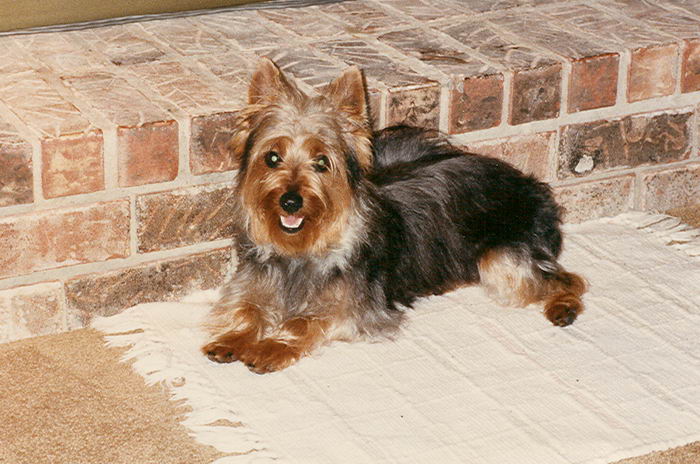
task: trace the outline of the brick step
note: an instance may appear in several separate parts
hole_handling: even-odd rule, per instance
[[[68,32],[0,38],[5,58],[0,68],[0,341],[85,326],[94,314],[112,313],[138,302],[177,298],[190,289],[218,286],[229,259],[221,250],[230,235],[226,202],[233,166],[225,148],[236,112],[244,105],[249,72],[259,55],[270,56],[309,93],[323,86],[349,65],[358,65],[365,73],[375,128],[404,123],[439,129],[470,150],[499,157],[551,183],[571,222],[637,209],[661,211],[700,201],[700,157],[698,150],[700,87],[700,6],[686,0],[624,1],[458,0],[360,0],[316,7],[224,13]]]

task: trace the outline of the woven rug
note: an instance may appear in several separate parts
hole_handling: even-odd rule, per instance
[[[184,421],[198,440],[231,454],[216,463],[260,462],[319,463],[445,463],[544,464],[605,463],[691,442],[700,438],[700,233],[667,216],[636,213],[566,227],[564,266],[587,277],[591,289],[584,299],[587,309],[573,325],[563,329],[552,326],[535,307],[522,309],[500,308],[475,287],[419,301],[402,335],[394,342],[336,344],[282,372],[261,376],[253,374],[240,364],[220,365],[209,362],[198,350],[206,337],[198,326],[216,294],[212,292],[196,294],[181,302],[138,305],[116,316],[98,319],[93,326],[106,333],[109,345],[131,347],[125,356],[149,383],[165,382],[175,400],[183,400],[193,409]]]

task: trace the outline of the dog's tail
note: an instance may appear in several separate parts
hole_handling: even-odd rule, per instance
[[[499,248],[488,251],[479,259],[478,266],[481,283],[489,295],[501,304],[512,306],[526,306],[532,303],[543,303],[545,316],[556,326],[565,326],[571,324],[584,309],[581,299],[587,288],[586,280],[576,274],[566,271],[553,259],[535,259],[528,253],[510,248]]]

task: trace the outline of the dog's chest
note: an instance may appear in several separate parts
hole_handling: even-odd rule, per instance
[[[339,269],[308,259],[290,259],[282,262],[274,263],[272,271],[280,302],[282,306],[281,310],[289,316],[294,316],[318,312],[322,297],[338,278],[340,274]]]

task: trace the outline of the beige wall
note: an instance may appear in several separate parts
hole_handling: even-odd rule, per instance
[[[265,0],[127,0],[115,1],[93,0],[12,0],[0,2],[0,32],[17,30],[35,27],[91,21],[117,17],[216,8],[261,2]]]

